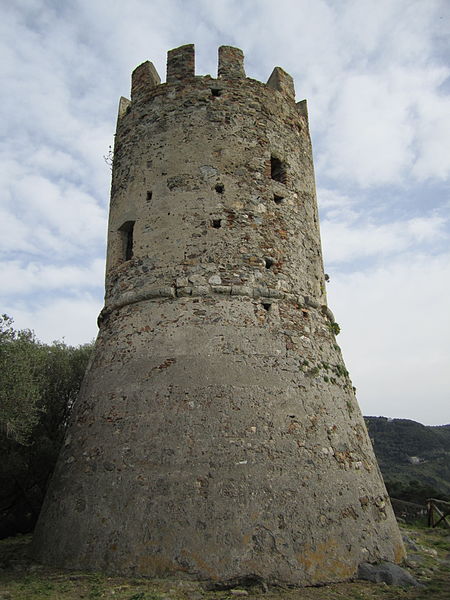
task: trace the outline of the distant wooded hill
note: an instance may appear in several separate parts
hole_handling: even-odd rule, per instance
[[[364,417],[388,491],[391,497],[418,503],[424,503],[427,498],[432,497],[450,500],[450,424],[439,426],[426,426],[414,421],[405,419],[389,419],[385,417]]]

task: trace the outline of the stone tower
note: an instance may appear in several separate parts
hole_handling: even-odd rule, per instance
[[[194,75],[194,46],[187,45],[168,52],[167,82],[163,85],[151,62],[142,63],[132,74],[131,100],[120,100],[114,155],[107,256],[106,295],[94,356],[72,415],[70,426],[35,534],[34,553],[41,561],[64,566],[133,574],[157,575],[178,571],[218,580],[260,577],[268,581],[304,585],[343,580],[352,576],[362,561],[400,561],[404,551],[393,513],[335,336],[337,327],[326,302],[306,101],[296,103],[292,78],[277,66],[266,84],[245,77],[242,51],[226,46],[219,49],[218,78]]]

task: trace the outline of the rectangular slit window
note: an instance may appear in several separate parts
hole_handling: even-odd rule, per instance
[[[271,177],[273,180],[286,184],[286,166],[285,162],[275,156],[271,156],[270,164],[271,168]]]
[[[135,221],[127,221],[118,229],[121,235],[122,249],[122,257],[124,261],[132,260],[133,254],[133,233]]]

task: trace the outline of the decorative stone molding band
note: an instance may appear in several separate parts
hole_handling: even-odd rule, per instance
[[[164,298],[174,299],[184,297],[201,297],[219,294],[226,296],[242,296],[259,299],[268,302],[275,300],[282,300],[298,304],[302,306],[318,309],[328,318],[331,323],[336,322],[333,313],[326,305],[322,305],[316,300],[308,296],[301,296],[262,286],[228,285],[194,285],[183,287],[170,286],[147,288],[138,292],[132,291],[123,293],[116,302],[105,306],[99,314],[98,321],[99,326],[109,317],[111,313],[125,306],[139,302]]]

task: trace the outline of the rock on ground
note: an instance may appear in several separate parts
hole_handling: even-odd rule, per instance
[[[420,584],[411,576],[409,572],[395,564],[387,562],[383,562],[378,564],[361,563],[358,568],[358,579],[366,580],[376,583],[381,583],[383,582],[389,585],[406,586],[420,586]]]

